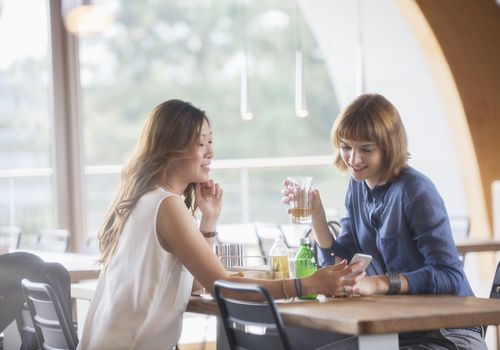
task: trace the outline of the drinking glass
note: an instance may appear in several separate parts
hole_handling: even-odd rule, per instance
[[[287,177],[290,196],[290,200],[288,212],[290,216],[290,220],[292,224],[311,224],[312,218],[312,199],[313,181],[313,177],[309,176],[291,176]]]

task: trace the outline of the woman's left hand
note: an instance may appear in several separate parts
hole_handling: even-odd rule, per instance
[[[217,219],[221,212],[222,206],[223,190],[218,183],[214,182],[212,179],[204,183],[197,183],[195,186],[195,191],[196,201],[200,210],[205,217],[211,219]]]
[[[363,296],[368,296],[376,294],[381,294],[379,290],[379,284],[381,283],[380,278],[380,276],[367,276],[362,279],[361,279],[359,283],[356,287],[352,292],[352,294],[357,294]]]

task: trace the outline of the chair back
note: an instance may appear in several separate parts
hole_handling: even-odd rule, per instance
[[[336,240],[340,233],[341,229],[341,225],[338,221],[334,220],[328,220],[327,223],[329,230],[332,235],[333,240]],[[315,240],[313,239],[311,240],[312,244],[312,248],[314,255],[316,263],[319,267],[320,263],[318,259],[318,246]],[[310,228],[307,232],[305,236],[305,237],[309,237],[310,236],[312,232],[312,228]]]
[[[287,350],[291,348],[280,314],[278,312],[273,299],[267,290],[259,286],[247,284],[233,283],[221,280],[217,280],[214,284],[214,293],[220,312],[222,321],[228,340],[231,349],[266,349]],[[247,301],[242,299],[241,293],[250,294],[258,300],[263,301]]]
[[[76,349],[78,342],[78,338],[71,316],[71,308],[70,304],[65,302],[63,297],[58,295],[52,286],[46,283],[38,283],[32,282],[27,279],[23,279],[22,282],[23,291],[39,344],[42,350]]]
[[[8,247],[8,250],[13,250],[19,247],[21,234],[21,228],[16,226],[0,226],[0,245],[3,246]]]
[[[490,293],[490,298],[500,298],[500,261],[497,265],[497,266]]]
[[[57,252],[67,252],[69,247],[70,232],[66,229],[41,229],[37,235],[37,241],[35,247],[35,249],[39,250]]]

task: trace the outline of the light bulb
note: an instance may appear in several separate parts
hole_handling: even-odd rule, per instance
[[[86,4],[75,7],[65,17],[65,26],[68,31],[76,35],[85,36],[93,35],[101,32],[114,21],[114,15],[110,9],[103,6]]]

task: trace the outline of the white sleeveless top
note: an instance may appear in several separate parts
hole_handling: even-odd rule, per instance
[[[188,303],[193,283],[193,277],[177,258],[163,249],[158,240],[156,230],[156,220],[159,206],[163,199],[174,195],[160,187],[142,196],[125,224],[116,252],[107,269],[100,277],[87,315],[79,348],[83,350],[132,349],[171,349],[179,341],[182,325],[182,317]]]

